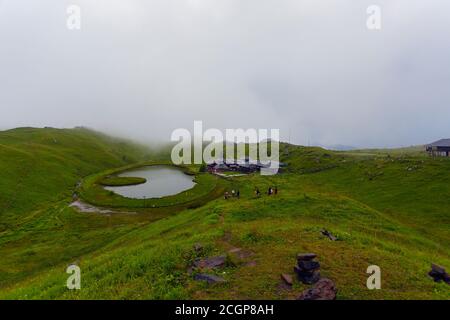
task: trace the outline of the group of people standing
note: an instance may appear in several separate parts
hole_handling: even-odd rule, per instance
[[[224,199],[226,200],[231,197],[241,198],[240,197],[240,191],[238,190],[234,190],[234,189],[231,191],[231,195],[227,190],[224,195]]]
[[[267,194],[268,196],[273,195],[277,195],[278,193],[278,187],[276,186],[274,187],[269,187],[267,191]],[[259,197],[261,196],[261,192],[260,192],[259,188],[255,188],[255,194],[258,198]]]
[[[226,200],[230,198],[240,198],[240,191],[238,190],[234,190],[234,189],[230,192],[226,191],[224,194],[224,199]],[[267,191],[267,195],[269,196],[278,194],[278,187],[276,186],[274,187],[269,187]],[[255,192],[256,197],[260,197],[261,195],[261,193],[258,187],[256,187],[254,192]]]

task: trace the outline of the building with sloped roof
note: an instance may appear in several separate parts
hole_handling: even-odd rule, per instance
[[[450,139],[441,139],[426,146],[426,151],[432,156],[440,156],[449,157],[450,155]]]

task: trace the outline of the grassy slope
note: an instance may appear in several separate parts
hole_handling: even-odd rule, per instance
[[[0,168],[2,172],[2,179],[0,179],[0,220],[4,224],[11,219],[16,220],[16,213],[21,213],[44,202],[50,202],[60,197],[60,192],[71,192],[72,188],[82,177],[101,169],[133,162],[142,159],[146,151],[125,141],[114,140],[104,135],[85,129],[68,130],[21,128],[0,132]]]
[[[68,260],[100,247],[121,232],[119,227],[115,233],[107,227],[118,223],[125,218],[119,218],[113,221],[100,217],[75,214],[67,205],[75,186],[82,177],[104,169],[142,160],[147,156],[148,150],[124,140],[117,140],[87,129],[62,130],[49,128],[44,129],[20,128],[0,132],[0,169],[2,173],[0,181],[0,254],[2,258],[0,264],[0,286],[17,280],[60,262]],[[134,227],[127,225],[121,229],[127,231]]]
[[[53,203],[46,220],[31,218],[23,234],[48,227],[48,221],[63,220],[61,227],[78,239],[72,250],[60,249],[65,255],[57,261],[48,249],[57,250],[62,245],[48,238],[46,255],[27,254],[20,240],[11,240],[8,250],[2,252],[1,268],[11,274],[4,279],[9,280],[14,276],[11,271],[25,264],[42,260],[40,272],[30,267],[16,284],[6,281],[6,286],[0,292],[0,298],[281,298],[294,297],[307,286],[296,284],[291,292],[277,289],[280,272],[292,272],[296,253],[304,251],[316,252],[322,265],[322,274],[336,281],[340,299],[364,298],[447,299],[450,293],[449,285],[434,283],[426,274],[432,261],[450,267],[449,246],[450,186],[444,182],[449,178],[450,161],[426,159],[419,155],[387,157],[383,151],[336,153],[316,148],[286,147],[282,146],[282,161],[289,163],[289,171],[274,177],[263,177],[255,175],[234,179],[234,187],[241,189],[241,200],[217,199],[202,207],[181,212],[176,215],[148,224],[136,217],[105,217],[98,215],[76,215],[63,201]],[[237,261],[219,272],[230,281],[223,285],[209,287],[193,281],[186,271],[188,264],[196,256],[191,247],[196,241],[205,245],[204,255],[220,254],[235,246],[250,250],[254,253],[248,260],[256,262],[256,268]],[[82,290],[74,292],[65,289],[65,266],[77,258],[82,271]],[[366,269],[369,264],[378,264],[382,270],[382,290],[370,291],[365,287]],[[262,190],[275,183],[279,188],[279,196],[253,199],[253,189],[256,185]],[[323,226],[338,235],[343,241],[332,242],[320,235],[320,230]],[[41,245],[43,235],[34,233],[36,246]],[[65,222],[73,219],[83,220],[82,226]]]

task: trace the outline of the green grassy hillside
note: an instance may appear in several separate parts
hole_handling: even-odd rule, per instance
[[[135,162],[144,158],[148,150],[124,140],[116,140],[102,134],[85,129],[62,130],[50,128],[42,129],[24,128],[0,132],[0,169],[2,173],[0,181],[0,223],[2,223],[0,230],[6,230],[8,221],[16,221],[25,212],[44,202],[52,202],[61,197],[61,193],[69,194],[78,181],[85,176],[103,169]]]
[[[86,146],[83,156],[89,159],[85,162],[65,162],[58,167],[52,165],[54,159],[41,151],[35,161],[41,162],[41,153],[48,163],[40,173],[30,169],[29,176],[37,175],[49,183],[60,183],[58,188],[29,183],[21,197],[27,204],[12,202],[6,210],[4,231],[0,235],[0,298],[115,299],[171,299],[186,298],[275,299],[294,298],[308,286],[296,283],[291,291],[280,288],[280,272],[292,273],[297,252],[315,252],[321,264],[321,274],[334,280],[339,290],[337,299],[449,299],[450,287],[444,283],[435,283],[427,275],[431,261],[450,268],[450,173],[450,159],[431,159],[416,150],[373,150],[361,152],[338,152],[281,144],[281,159],[289,166],[278,176],[253,175],[230,179],[229,186],[241,190],[241,199],[215,199],[200,207],[187,209],[168,216],[154,217],[150,214],[82,214],[69,207],[71,193],[79,177],[124,165],[124,154],[131,163],[132,154],[138,160],[145,155],[139,147],[113,153],[116,158],[110,159],[97,145],[97,137],[92,132],[62,131],[62,133],[92,136],[95,147]],[[227,254],[227,265],[214,272],[226,279],[227,283],[208,285],[194,280],[188,269],[194,258]],[[1,144],[6,144],[1,164],[7,167],[7,157],[15,156],[16,173],[1,179],[2,188],[15,184],[14,176],[25,170],[20,163],[22,157],[15,152],[28,152],[27,148],[19,148],[11,142],[17,140],[10,131]],[[65,287],[67,276],[64,269],[74,261],[82,268],[82,290],[70,291]],[[373,264],[380,265],[382,272],[382,290],[366,289],[367,267]],[[270,186],[278,186],[279,195],[255,198],[253,191],[256,186],[264,192]],[[331,241],[319,233],[323,227],[339,237],[340,241]],[[72,145],[57,152],[62,157],[77,154]],[[229,251],[234,248],[241,248],[245,255],[240,257]],[[57,175],[71,177],[63,187]],[[51,181],[44,179],[46,172],[57,173]],[[198,252],[192,248],[195,243],[201,243],[204,249]],[[95,153],[97,162],[90,162],[88,153]],[[51,145],[51,138],[49,143],[43,143],[43,151]],[[108,150],[113,144],[103,142]]]
[[[105,218],[81,216],[66,208],[68,203],[77,184],[83,177],[108,168],[121,166],[148,158],[150,154],[148,149],[125,140],[115,139],[88,129],[19,128],[0,132],[0,169],[2,173],[0,180],[0,255],[4,257],[0,261],[0,285],[36,272],[57,262],[65,260],[102,245],[103,237],[100,227],[109,225]],[[100,233],[101,237],[95,240],[95,235]],[[63,208],[59,208],[59,203],[64,203]],[[79,240],[76,244],[72,243],[74,239]],[[110,236],[105,234],[106,239]]]

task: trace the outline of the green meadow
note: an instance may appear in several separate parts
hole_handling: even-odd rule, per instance
[[[291,291],[280,288],[280,273],[293,273],[296,254],[302,252],[315,252],[321,265],[321,275],[334,281],[338,289],[337,299],[449,299],[450,286],[442,282],[437,284],[427,275],[432,262],[450,269],[450,159],[428,157],[420,148],[335,152],[313,147],[280,144],[281,161],[287,164],[280,174],[273,176],[252,175],[222,178],[201,172],[199,165],[183,168],[195,177],[197,184],[192,190],[167,198],[142,200],[124,198],[107,192],[101,186],[104,179],[119,171],[136,166],[169,162],[170,148],[156,150],[125,140],[113,138],[87,129],[18,128],[0,133],[0,299],[293,299],[309,286],[295,282]],[[213,256],[227,254],[227,264],[214,272],[228,281],[211,285],[194,280],[188,268],[196,258]],[[75,262],[81,269],[81,290],[70,290],[66,288],[67,266]],[[370,264],[381,267],[382,289],[367,290],[367,268]],[[108,213],[86,213],[69,206],[75,197],[112,212]],[[223,191],[240,190],[240,198],[223,199]],[[320,234],[324,228],[338,237],[339,241],[332,241]],[[244,258],[237,258],[231,251],[235,247],[247,253]],[[278,195],[267,196],[264,191],[276,185]],[[253,194],[257,187],[263,192],[259,198]],[[194,244],[202,244],[202,251],[194,250]]]

